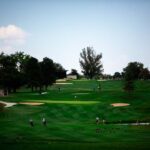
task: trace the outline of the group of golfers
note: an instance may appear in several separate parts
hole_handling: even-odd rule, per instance
[[[45,127],[47,124],[47,122],[45,118],[42,118],[42,123]],[[29,122],[32,128],[34,126],[34,122],[31,118],[29,121]]]
[[[47,124],[47,122],[45,118],[42,118],[42,123],[45,127]],[[34,122],[31,118],[29,121],[31,127],[34,127]],[[99,117],[96,117],[96,124],[97,126],[100,122],[100,121]],[[98,126],[96,129],[96,133],[98,133],[100,130]],[[103,120],[103,125],[105,122],[105,120]]]

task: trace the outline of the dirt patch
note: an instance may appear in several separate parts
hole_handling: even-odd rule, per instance
[[[29,105],[34,106],[43,105],[45,103],[32,102],[19,102],[19,104]]]
[[[114,103],[110,105],[114,106],[112,107],[118,107],[129,106],[131,104],[127,103]]]

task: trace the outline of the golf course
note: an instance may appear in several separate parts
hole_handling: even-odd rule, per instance
[[[50,149],[55,150],[59,149],[64,150],[104,150],[106,149],[115,150],[119,149],[124,150],[132,149],[141,150],[146,150],[150,148],[150,81],[139,80],[135,82],[135,90],[130,93],[123,91],[123,80],[108,80],[104,81],[92,80],[71,80],[69,81],[62,81],[49,87],[47,91],[40,94],[37,92],[31,92],[31,89],[24,87],[20,88],[16,93],[9,94],[8,96],[0,97],[0,148],[3,150],[14,150],[18,149],[37,150]],[[46,118],[46,123],[45,127],[42,123],[42,118]],[[7,107],[6,103],[14,103],[14,105]],[[31,127],[29,120],[32,119],[34,125]],[[96,125],[96,117],[99,117],[99,123]],[[101,89],[96,88],[100,83]]]

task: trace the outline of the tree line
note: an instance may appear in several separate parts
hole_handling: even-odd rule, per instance
[[[25,85],[33,91],[38,91],[40,94],[43,90],[47,90],[48,86],[51,86],[56,80],[57,79],[65,78],[66,77],[66,73],[67,71],[63,68],[61,64],[57,63],[56,63],[51,59],[47,57],[43,58],[43,60],[39,61],[35,58],[22,52],[16,52],[16,53],[8,55],[7,55],[3,53],[0,54],[0,88],[4,90],[6,92],[4,93],[16,92],[17,89],[22,86]],[[145,80],[150,79],[150,72],[147,67],[145,69],[143,64],[139,62],[130,62],[123,70],[123,72],[119,73],[120,72],[115,72],[113,76],[109,75],[103,74],[103,65],[101,60],[102,58],[102,53],[98,54],[97,55],[95,51],[92,47],[88,47],[81,50],[79,62],[82,70],[83,75],[88,79],[96,79],[100,78],[107,79],[124,79],[124,90],[128,91],[132,91],[134,88],[133,84],[134,80],[141,79]],[[77,71],[78,70],[72,69],[70,75],[76,75],[78,79],[80,76]]]
[[[82,71],[82,72],[86,78],[91,79],[100,78],[100,77],[104,79],[128,79],[126,78],[135,79],[142,79],[147,80],[145,79],[150,79],[150,70],[149,72],[148,68],[144,68],[144,65],[142,63],[138,62],[131,62],[125,67],[121,73],[119,72],[115,72],[114,75],[103,74],[103,65],[101,60],[102,58],[102,53],[96,54],[95,49],[94,51],[93,47],[89,47],[82,49],[82,52],[80,53],[80,57],[79,61]]]
[[[66,77],[66,71],[62,66],[61,64],[57,63],[56,63],[51,59],[47,57],[43,58],[43,60],[42,61],[38,61],[38,59],[31,56],[23,53],[24,52],[17,52],[13,54],[7,55],[3,53],[0,54],[0,88],[4,90],[5,93],[16,92],[16,90],[22,86],[26,85],[27,87],[31,88],[32,91],[38,91],[40,94],[44,88],[46,91],[49,85],[50,87],[56,80],[57,79]]]
[[[81,50],[83,51],[80,54],[80,58],[79,62],[82,70],[82,72],[86,78],[91,79],[95,79],[99,78],[106,79],[123,79],[124,81],[124,85],[123,89],[128,92],[130,92],[134,90],[134,81],[140,79],[146,80],[150,79],[150,72],[147,67],[146,69],[143,64],[139,62],[131,62],[125,67],[121,73],[117,72],[115,72],[113,76],[111,75],[103,74],[103,67],[101,59],[102,59],[102,53],[98,54],[96,54],[95,49],[94,51],[93,47],[88,47]]]
[[[143,63],[137,62],[136,61],[134,62],[127,63],[129,64],[124,68],[122,72],[115,72],[114,75],[105,75],[104,78],[110,77],[108,78],[112,79],[121,79],[128,78],[140,80],[145,80],[150,79],[150,72],[148,68],[145,68]]]

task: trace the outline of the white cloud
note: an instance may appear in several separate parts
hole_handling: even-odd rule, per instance
[[[6,40],[11,39],[22,39],[26,38],[26,34],[27,35],[25,31],[24,31],[20,28],[14,25],[9,25],[5,27],[0,27],[0,39],[4,39],[4,40],[8,39]]]
[[[28,33],[26,32],[22,29],[21,28],[14,25],[10,25],[6,26],[1,26],[0,29],[0,50],[7,51],[9,49],[13,49],[22,45],[25,44],[27,36],[28,36]]]

